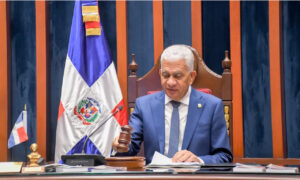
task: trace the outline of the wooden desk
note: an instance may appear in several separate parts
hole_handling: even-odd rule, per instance
[[[0,179],[15,179],[28,180],[43,179],[48,180],[52,179],[63,180],[68,179],[83,180],[87,179],[116,180],[136,180],[140,179],[145,180],[158,179],[162,180],[177,179],[183,179],[187,180],[192,179],[197,179],[220,180],[227,180],[231,179],[235,180],[258,180],[256,179],[265,180],[300,180],[300,174],[271,174],[261,173],[257,174],[251,173],[244,173],[220,172],[216,172],[184,173],[161,173],[135,172],[137,173],[131,172],[133,173],[129,173],[105,174],[95,173],[61,174],[52,173],[42,174],[31,174],[33,175],[25,174],[6,175],[2,174],[0,175]]]

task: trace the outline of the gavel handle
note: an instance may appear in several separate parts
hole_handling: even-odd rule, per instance
[[[121,129],[122,130],[119,137],[117,149],[118,152],[128,152],[129,150],[129,146],[131,139],[131,135],[132,127],[128,125],[124,125],[126,126],[122,126]]]

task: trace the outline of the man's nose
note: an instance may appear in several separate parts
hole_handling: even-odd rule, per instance
[[[176,81],[172,76],[168,79],[167,83],[169,87],[170,86],[171,87],[176,85]]]

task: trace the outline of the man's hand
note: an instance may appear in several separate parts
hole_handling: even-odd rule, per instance
[[[202,162],[196,155],[189,151],[185,150],[180,150],[182,151],[179,151],[173,156],[172,161],[175,162],[198,162],[202,164],[203,164],[203,160]]]
[[[117,148],[119,144],[118,142],[119,138],[120,137],[116,137],[113,142],[112,145],[113,150],[117,152]]]

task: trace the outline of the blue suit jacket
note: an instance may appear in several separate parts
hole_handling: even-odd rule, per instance
[[[187,119],[182,147],[183,151],[185,149],[192,152],[203,160],[206,164],[232,162],[232,154],[230,149],[229,140],[226,130],[226,123],[224,118],[223,105],[221,100],[214,96],[205,93],[199,92],[192,88],[190,98]],[[164,104],[165,98],[165,94],[163,90],[161,92],[141,97],[136,99],[136,104],[129,123],[133,128],[131,140],[130,149],[126,155],[135,155],[139,152],[142,141],[144,141],[144,150],[146,159],[146,163],[150,163],[152,159],[154,152],[157,151],[164,154],[165,134]],[[199,103],[203,106],[201,108],[197,107]]]

